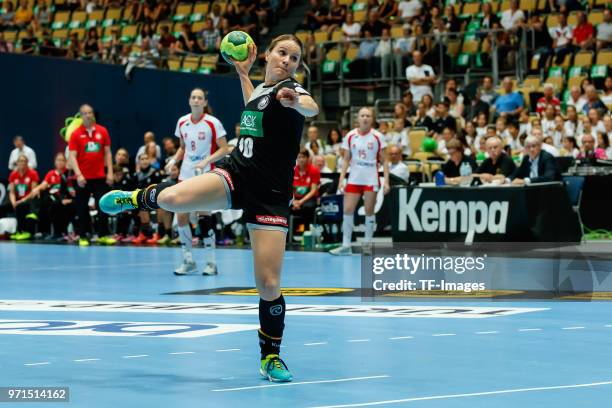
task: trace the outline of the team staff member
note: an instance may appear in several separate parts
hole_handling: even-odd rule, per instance
[[[506,177],[509,177],[516,170],[516,166],[513,160],[504,152],[501,138],[497,136],[494,136],[487,138],[485,144],[489,157],[482,162],[474,175],[480,178],[483,182],[491,182],[494,180],[498,180],[503,183]]]
[[[302,42],[293,35],[281,35],[272,41],[265,53],[266,64],[264,82],[254,88],[248,75],[257,55],[255,45],[250,46],[248,59],[242,62],[232,61],[241,81],[243,97],[246,107],[242,114],[238,147],[233,150],[227,161],[211,171],[173,186],[163,183],[132,192],[113,191],[102,198],[101,206],[105,212],[114,213],[135,208],[152,209],[160,207],[174,212],[209,211],[229,208],[242,209],[249,229],[253,251],[256,286],[260,295],[259,310],[260,327],[259,338],[261,353],[260,374],[271,381],[291,381],[293,377],[279,355],[284,326],[285,304],[280,287],[280,279],[292,194],[292,177],[304,123],[304,117],[313,117],[319,113],[318,105],[293,77],[303,58]]]
[[[73,132],[69,144],[70,164],[77,178],[76,195],[76,207],[79,220],[78,224],[79,246],[89,246],[88,234],[91,228],[91,219],[88,204],[90,196],[94,196],[96,208],[98,208],[99,199],[107,192],[114,182],[112,166],[111,143],[107,128],[95,123],[93,108],[87,104],[83,104],[79,110],[82,121],[82,125]],[[112,245],[116,242],[113,238],[109,237],[108,216],[102,212],[98,211],[96,231],[99,237],[98,243]]]
[[[17,220],[17,233],[10,236],[13,240],[29,240],[34,232],[36,217],[31,217],[31,206],[27,199],[28,196],[32,190],[37,187],[39,180],[39,176],[36,170],[30,169],[28,165],[28,157],[23,154],[18,156],[16,164],[16,168],[9,176],[9,199],[12,206],[15,211]]]
[[[371,243],[374,234],[375,218],[374,211],[377,193],[381,187],[378,174],[379,163],[383,162],[384,181],[383,190],[386,195],[389,191],[389,169],[384,136],[372,127],[374,122],[374,112],[372,108],[364,107],[359,110],[358,117],[359,127],[352,130],[345,137],[343,143],[344,158],[339,181],[339,189],[344,192],[343,242],[341,246],[330,251],[331,255],[352,255],[351,242],[355,209],[362,195],[366,214],[365,221],[366,230],[364,239],[366,244]],[[342,187],[350,164],[351,169],[346,187]]]
[[[304,224],[307,226],[313,222],[315,209],[317,204],[318,190],[320,182],[320,171],[317,167],[310,163],[310,153],[308,149],[302,148],[299,153],[297,159],[297,163],[294,170],[293,185],[293,191],[292,213],[303,218]]]

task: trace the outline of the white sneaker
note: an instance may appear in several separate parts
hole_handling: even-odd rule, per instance
[[[174,270],[174,274],[177,275],[184,275],[196,272],[197,270],[197,266],[195,262],[196,261],[186,261],[184,260],[180,266]]]
[[[338,256],[345,256],[352,255],[352,248],[350,247],[341,246],[336,248],[329,251],[330,254]]]
[[[216,264],[213,262],[208,262],[204,268],[202,274],[203,275],[207,275],[209,276],[218,274],[218,270]]]

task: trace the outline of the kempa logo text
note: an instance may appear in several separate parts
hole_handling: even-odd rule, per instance
[[[473,235],[486,232],[493,234],[505,234],[509,207],[509,201],[493,201],[488,204],[483,201],[441,201],[425,200],[420,207],[420,212],[416,212],[423,189],[414,189],[408,201],[406,189],[399,189],[399,218],[398,227],[399,231],[407,231],[409,221],[413,230],[417,232],[459,232],[467,234],[466,241],[472,241]]]

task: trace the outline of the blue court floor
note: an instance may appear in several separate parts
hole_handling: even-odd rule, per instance
[[[175,277],[171,271],[181,259],[179,248],[87,247],[0,243],[0,386],[69,386],[70,403],[39,405],[83,407],[346,407],[379,406],[387,407],[607,407],[612,403],[612,302],[404,302],[367,303],[357,296],[287,296],[288,311],[282,354],[294,375],[294,382],[278,386],[259,379],[257,297],[244,290],[253,287],[251,252],[239,249],[218,249],[217,253],[220,275],[214,277],[194,276]],[[359,256],[337,258],[323,253],[287,252],[282,285],[293,288],[355,288],[361,285]],[[0,407],[23,405],[0,403]],[[169,294],[198,291],[191,294]]]

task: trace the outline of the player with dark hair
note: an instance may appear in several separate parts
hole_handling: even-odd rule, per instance
[[[266,51],[265,81],[254,89],[248,75],[257,55],[256,47],[251,44],[247,61],[232,61],[240,79],[244,101],[246,106],[241,116],[238,146],[225,162],[208,172],[173,186],[162,183],[131,192],[113,191],[104,197],[101,204],[103,211],[113,214],[126,210],[163,208],[175,212],[208,211],[231,208],[243,209],[252,244],[256,284],[260,297],[259,305],[261,362],[260,373],[270,381],[292,381],[292,376],[284,362],[279,358],[280,346],[284,328],[285,302],[280,290],[280,279],[292,194],[293,171],[304,124],[304,118],[318,115],[318,106],[309,94],[293,77],[303,58],[302,42],[293,35],[283,35],[274,39]]]

